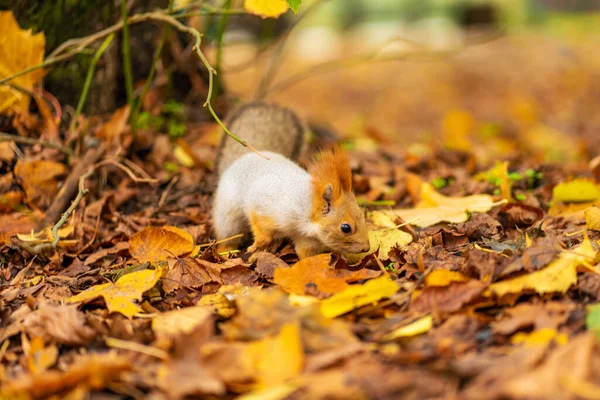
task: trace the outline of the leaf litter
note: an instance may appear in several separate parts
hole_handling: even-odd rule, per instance
[[[439,104],[417,98],[398,99],[390,104],[427,103],[418,109],[437,122],[440,141],[378,144],[373,138],[382,138],[374,119],[345,141],[355,172],[354,187],[371,223],[371,251],[357,259],[346,259],[334,253],[298,260],[288,243],[250,257],[244,250],[222,255],[212,239],[210,218],[216,124],[206,123],[180,141],[170,140],[165,132],[138,132],[138,138],[148,136],[153,144],[133,151],[134,135],[126,120],[131,111],[125,106],[107,117],[82,118],[104,150],[84,168],[87,194],[57,232],[59,244],[44,217],[61,197],[74,169],[84,160],[89,143],[73,158],[54,148],[0,141],[0,398],[83,398],[91,394],[124,398],[352,398],[557,398],[598,398],[600,390],[598,335],[600,331],[599,220],[598,163],[579,153],[580,141],[552,127],[537,110],[549,102],[516,94],[486,97],[471,110],[453,108],[442,112]],[[23,111],[30,99],[4,90],[0,92],[0,107],[21,113],[11,127],[22,136],[52,136],[58,145],[71,149],[75,141],[42,105],[38,114]],[[500,98],[508,99],[498,120],[507,121],[506,136],[482,134],[487,123],[479,112]],[[262,16],[275,15],[289,8],[286,2],[245,1],[246,8]],[[345,108],[320,104],[328,96],[314,96],[319,87],[329,86],[317,78],[318,86],[305,91],[316,113]],[[23,57],[19,71],[39,61],[32,52],[44,41],[27,33],[32,53]],[[465,81],[475,78],[458,58],[450,64]],[[31,89],[41,74],[24,75],[20,85]],[[394,107],[393,113],[409,125],[415,118]],[[348,86],[361,80],[344,71]],[[599,148],[588,142],[589,154],[596,157]],[[10,19],[2,29],[14,29]]]

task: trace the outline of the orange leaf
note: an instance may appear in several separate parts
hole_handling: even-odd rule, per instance
[[[194,241],[191,235],[187,232],[172,226],[166,226],[162,227],[147,227],[143,230],[133,235],[129,240],[130,250],[130,254],[140,262],[151,262],[164,261],[170,258],[178,257],[191,252],[194,248]]]
[[[329,264],[331,258],[330,254],[322,254],[315,256],[303,259],[290,268],[276,268],[274,272],[274,282],[279,285],[289,293],[298,294],[300,295],[305,294],[305,288],[309,285],[316,285],[319,291],[328,294],[334,294],[342,291],[349,286],[347,282],[362,279],[366,279],[371,276],[366,270],[360,270],[355,272],[351,272],[346,270],[336,270],[330,267]]]

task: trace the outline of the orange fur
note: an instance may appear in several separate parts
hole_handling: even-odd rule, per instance
[[[254,243],[251,247],[251,252],[268,247],[273,240],[276,228],[274,223],[272,219],[268,217],[263,215],[259,215],[255,213],[251,213],[249,220],[252,233],[254,237]]]
[[[350,166],[348,158],[345,152],[337,147],[332,149],[322,150],[317,156],[314,162],[310,165],[308,170],[313,184],[313,217],[316,217],[321,211],[325,205],[323,198],[323,194],[327,185],[332,185],[332,201],[335,202],[341,198],[344,193],[350,193],[352,190],[352,178]]]

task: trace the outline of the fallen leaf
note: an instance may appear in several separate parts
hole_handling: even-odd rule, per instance
[[[431,315],[427,315],[418,319],[410,324],[403,326],[385,335],[382,339],[384,341],[388,341],[393,340],[399,338],[410,337],[422,334],[428,332],[432,328],[433,324],[433,318]]]
[[[453,282],[463,282],[469,280],[469,278],[461,273],[456,271],[452,271],[443,269],[439,269],[431,272],[426,276],[425,281],[426,286],[433,286],[442,287],[450,285]]]
[[[352,310],[377,301],[383,298],[389,297],[396,293],[398,289],[398,285],[386,276],[382,276],[368,281],[364,284],[360,285],[353,285],[327,299],[323,300],[320,307],[321,312],[325,317],[332,318],[342,315]]]
[[[303,295],[308,285],[316,285],[317,289],[324,293],[329,294],[341,292],[349,286],[344,278],[339,277],[339,271],[332,269],[329,265],[331,258],[331,254],[321,254],[303,259],[290,268],[277,268],[274,272],[274,283],[280,285],[286,292],[296,294]]]
[[[64,164],[48,160],[42,160],[28,161],[18,160],[15,166],[14,171],[16,178],[23,188],[26,194],[26,202],[42,207],[49,204],[58,189],[58,178],[66,174],[67,169]]]
[[[38,337],[34,337],[31,341],[27,357],[29,370],[33,374],[37,374],[44,373],[47,369],[51,367],[56,363],[58,356],[58,349],[56,345],[50,344],[46,347],[44,343],[44,340]]]
[[[480,281],[474,280],[469,280],[465,282],[453,282],[446,286],[442,287],[430,286],[426,287],[420,292],[416,298],[411,301],[410,310],[418,312],[453,312],[459,310],[466,304],[478,297],[486,289],[486,284]]]
[[[398,209],[386,211],[374,211],[373,214],[379,213],[383,213],[390,217],[401,218],[406,221],[412,221],[411,224],[421,227],[427,227],[442,222],[458,223],[467,221],[470,212],[486,212],[494,207],[505,203],[505,201],[494,202],[491,196],[482,194],[463,197],[447,197],[436,192],[430,184],[423,182],[421,186],[421,200],[414,209]]]
[[[566,383],[574,379],[578,382],[587,382],[591,379],[595,342],[594,336],[588,333],[579,335],[568,344],[556,347],[543,362],[531,369],[509,379],[503,383],[503,398],[526,399],[555,399],[576,398],[571,386]],[[575,385],[574,389],[582,384]]]
[[[130,105],[125,105],[114,112],[110,118],[96,133],[96,137],[103,140],[106,143],[110,145],[119,145],[125,148],[129,146],[122,137],[127,127],[127,123],[130,113]]]
[[[92,354],[81,357],[64,371],[48,371],[42,374],[34,375],[26,375],[20,378],[13,379],[0,390],[0,398],[12,399],[23,398],[46,398],[51,395],[73,388],[79,385],[87,385],[91,388],[102,388],[109,382],[116,379],[123,373],[131,369],[130,360],[112,353],[104,354]]]
[[[21,29],[14,16],[12,11],[1,11],[0,16],[0,53],[5,55],[0,62],[0,79],[6,78],[43,62],[45,47],[45,37],[43,33],[32,34],[31,29],[27,30]],[[30,97],[26,94],[8,85],[0,85],[0,113],[10,108],[22,112],[29,111]],[[42,77],[44,73],[43,69],[38,69],[13,79],[9,82],[30,91],[33,87]]]
[[[568,336],[563,333],[558,333],[554,328],[543,328],[529,332],[531,333],[519,332],[511,337],[511,343],[516,344],[523,344],[526,346],[545,346],[549,344],[553,341],[560,345],[565,345],[568,341]]]
[[[264,388],[275,385],[281,384],[299,375],[302,369],[304,361],[304,356],[300,334],[300,325],[296,322],[283,324],[279,333],[273,337],[268,336],[258,341],[249,344],[244,356],[250,358],[252,361],[251,365],[255,366],[256,381],[259,386]]]
[[[156,269],[152,270],[143,270],[130,273],[123,276],[114,283],[110,283],[93,286],[83,292],[71,297],[67,299],[67,303],[72,303],[81,302],[94,299],[100,296],[104,298],[109,312],[118,312],[129,318],[142,311],[141,307],[135,304],[134,300],[141,300],[143,293],[152,288],[161,276],[161,269]]]
[[[587,235],[580,246],[573,250],[565,250],[560,253],[559,258],[551,263],[543,269],[529,274],[506,280],[494,283],[489,288],[489,293],[501,297],[507,294],[519,294],[527,290],[532,290],[540,294],[557,292],[564,293],[573,285],[577,282],[577,267],[583,264],[587,264],[594,259],[596,253]]]
[[[298,384],[286,383],[264,389],[258,389],[253,391],[249,393],[244,394],[238,397],[237,396],[237,400],[283,400],[289,398],[291,394],[298,390],[301,387]]]
[[[522,329],[528,329],[533,327],[536,331],[546,328],[552,328],[556,330],[560,325],[565,323],[572,314],[575,308],[572,304],[566,304],[562,302],[548,302],[535,304],[523,303],[511,308],[505,310],[503,318],[497,321],[492,322],[492,331],[496,334],[508,335]]]
[[[154,227],[150,226],[133,235],[129,240],[130,254],[141,262],[152,262],[163,261],[172,258],[178,257],[193,251],[194,247],[194,242],[192,236],[187,232],[172,226]]]
[[[372,230],[368,231],[371,248],[368,253],[371,253],[379,249],[379,258],[384,259],[388,259],[388,254],[395,246],[401,249],[411,242],[414,237],[406,232],[396,229],[386,229],[384,230]]]
[[[261,16],[263,18],[273,17],[274,18],[278,17],[287,11],[289,7],[286,0],[244,0],[244,7],[249,13]]]
[[[173,338],[180,335],[185,335],[190,333],[200,325],[206,323],[212,322],[211,316],[213,310],[207,306],[195,306],[167,312],[159,315],[152,320],[152,328],[158,338]]]
[[[591,230],[600,231],[600,207],[590,207],[584,210],[584,214],[586,222],[586,227]]]
[[[86,324],[86,320],[84,314],[77,310],[77,306],[55,305],[47,303],[41,303],[36,310],[26,315],[20,323],[22,331],[27,333],[30,337],[39,337],[46,342],[54,342],[59,344],[74,345],[82,345],[88,343],[95,335],[95,331]]]
[[[579,178],[568,182],[563,182],[556,185],[553,189],[553,201],[558,201],[567,203],[574,202],[591,202],[600,200],[600,186],[592,180],[584,178]]]

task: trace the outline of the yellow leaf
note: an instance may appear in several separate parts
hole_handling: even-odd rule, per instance
[[[141,300],[142,294],[153,287],[161,276],[162,271],[159,269],[138,271],[127,274],[118,279],[116,283],[110,283],[93,286],[85,291],[67,299],[67,303],[75,303],[94,299],[100,296],[104,298],[109,312],[118,312],[129,318],[142,311],[141,307],[134,303],[134,300]]]
[[[553,328],[541,328],[530,333],[520,332],[511,337],[511,343],[516,344],[523,344],[529,347],[544,346],[553,341],[560,345],[565,345],[568,341],[568,336],[563,333],[559,333]]]
[[[559,292],[564,293],[573,285],[577,283],[577,267],[583,264],[589,263],[594,260],[596,253],[587,235],[580,246],[574,250],[565,250],[561,252],[558,258],[543,269],[532,273],[492,284],[484,295],[494,294],[500,297],[507,294],[519,294],[526,290],[533,290],[539,294]]]
[[[261,389],[253,391],[237,397],[237,400],[280,400],[287,399],[294,392],[300,388],[299,384],[286,383],[265,389]]]
[[[153,319],[152,324],[152,328],[158,338],[168,338],[191,333],[195,328],[209,320],[213,310],[207,306],[194,306],[168,312],[161,314]]]
[[[322,301],[320,308],[321,312],[325,317],[332,318],[342,315],[354,309],[377,301],[383,298],[389,297],[396,293],[398,289],[398,285],[386,276],[382,276],[368,281],[362,285],[354,285],[349,287],[342,292]]]
[[[18,234],[16,235],[19,240],[26,242],[30,245],[33,246],[44,243],[53,243],[53,238],[52,227],[50,226],[37,233],[32,232],[28,234]],[[64,240],[74,233],[74,225],[69,225],[65,227],[58,230],[58,235],[60,239],[57,245],[61,248],[66,248],[71,247],[78,244],[80,242],[77,240]]]
[[[170,258],[181,256],[185,254],[190,253],[194,250],[194,241],[192,236],[187,232],[173,226],[155,227],[150,226],[133,235],[129,240],[130,250],[130,254],[140,262],[149,262],[164,261]]]
[[[600,231],[600,208],[598,207],[588,207],[584,212],[584,214],[586,222],[586,227],[591,230],[593,230]]]
[[[426,276],[425,281],[426,286],[431,286],[442,287],[450,285],[450,283],[455,282],[464,282],[470,279],[461,273],[456,271],[444,270],[435,270]]]
[[[414,221],[410,224],[422,227],[427,227],[441,222],[458,223],[468,221],[468,212],[487,212],[493,207],[506,203],[506,199],[495,203],[490,195],[474,195],[462,197],[448,197],[438,193],[435,190],[429,183],[424,182],[421,186],[421,200],[415,209],[398,209],[386,211],[372,211],[372,217],[380,221],[385,219],[375,214],[383,213],[390,217],[399,217],[406,221]]]
[[[1,11],[0,16],[0,54],[4,55],[0,59],[0,79],[8,77],[43,62],[45,47],[45,37],[43,33],[33,35],[31,30],[22,30],[13,15],[12,11]],[[28,111],[30,99],[28,95],[7,85],[0,85],[0,113],[8,109],[24,112]],[[14,78],[9,82],[29,90],[41,79],[44,73],[42,68]]]
[[[553,201],[570,202],[592,202],[600,199],[600,186],[598,185],[592,180],[584,178],[580,178],[567,182],[563,182],[556,185],[553,190]]]
[[[186,167],[190,168],[194,166],[195,165],[193,157],[189,155],[183,147],[178,144],[177,144],[173,150],[173,154],[175,158],[179,161],[179,163]]]
[[[44,341],[39,337],[34,337],[31,341],[27,358],[29,370],[33,374],[37,374],[42,373],[55,364],[58,356],[58,348],[52,344],[47,347],[44,346]]]
[[[259,388],[265,388],[284,383],[286,381],[299,375],[302,370],[304,362],[304,356],[300,332],[300,327],[298,322],[293,322],[283,325],[279,333],[273,337],[266,337],[263,339],[249,344],[245,352],[246,357],[252,358],[255,369],[256,379]]]
[[[427,332],[432,328],[433,324],[433,319],[431,315],[427,315],[405,326],[403,326],[386,335],[382,339],[383,341],[387,341],[399,338],[416,336]]]
[[[272,17],[275,18],[279,16],[287,11],[289,6],[286,0],[245,0],[244,5],[246,10],[250,13],[258,15],[264,18]]]
[[[379,254],[381,259],[386,259],[389,252],[392,248],[397,247],[402,248],[413,240],[412,236],[406,232],[396,229],[385,229],[383,230],[372,230],[368,232],[371,248],[368,253],[371,253],[375,251],[379,248]]]

